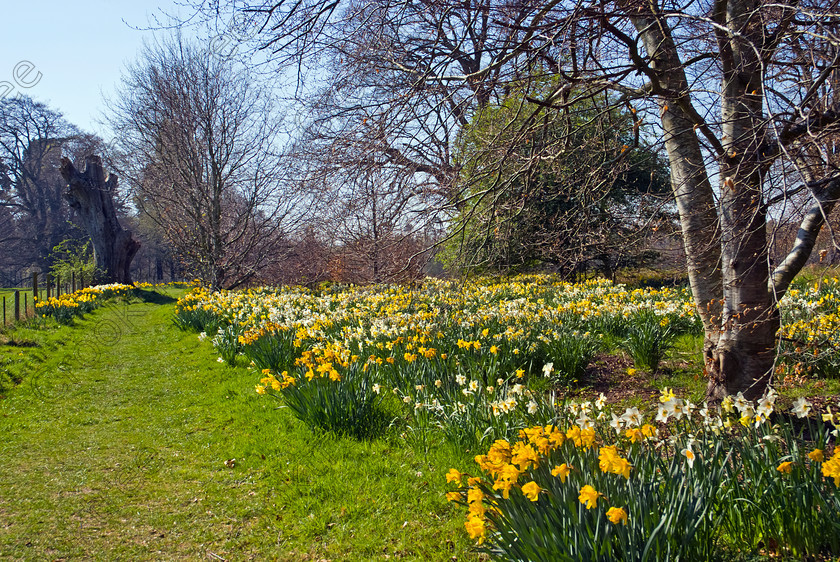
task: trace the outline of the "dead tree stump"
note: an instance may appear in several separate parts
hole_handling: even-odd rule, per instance
[[[96,265],[105,275],[108,282],[131,283],[130,270],[131,262],[141,245],[133,238],[131,232],[122,228],[117,219],[113,198],[116,190],[118,178],[115,174],[109,174],[106,178],[100,156],[88,156],[85,160],[85,170],[80,173],[68,158],[62,158],[60,171],[68,185],[64,195],[72,207],[78,212],[93,245]]]

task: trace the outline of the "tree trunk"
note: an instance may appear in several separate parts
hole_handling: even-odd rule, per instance
[[[140,247],[140,243],[133,239],[131,232],[122,228],[117,219],[113,199],[118,179],[115,174],[109,174],[106,179],[101,160],[98,156],[88,156],[85,160],[85,170],[80,174],[68,158],[62,158],[60,171],[68,185],[65,195],[72,208],[76,209],[92,241],[97,268],[104,272],[107,282],[131,284],[130,269],[131,261]]]
[[[763,97],[762,62],[759,48],[763,43],[762,33],[765,29],[752,20],[760,4],[759,0],[730,0],[726,12],[717,15],[728,29],[740,30],[738,34],[719,37],[722,67],[721,132],[722,153],[718,160],[720,168],[721,248],[724,304],[720,338],[709,378],[706,397],[715,402],[730,394],[741,392],[749,399],[756,399],[765,392],[770,382],[775,356],[775,336],[780,326],[778,307],[769,289],[769,262],[766,226],[767,208],[763,192],[764,170],[769,166],[764,162],[765,120],[763,112]]]
[[[761,191],[762,177],[753,157],[757,151],[747,147],[739,147],[743,152],[733,148],[729,154],[737,153],[736,157],[725,157],[721,162],[721,189],[722,259],[724,304],[720,336],[708,374],[707,399],[717,402],[727,395],[741,392],[749,399],[756,399],[764,393],[769,385],[775,358],[775,336],[780,326],[778,306],[768,286],[769,276],[769,261],[766,228],[766,210]],[[724,131],[731,128],[724,125]]]
[[[715,198],[707,173],[699,140],[697,136],[686,75],[675,44],[668,27],[651,17],[635,17],[632,21],[639,32],[647,51],[652,54],[650,68],[655,71],[653,87],[654,91],[684,93],[679,97],[660,96],[659,102],[661,118],[670,167],[672,188],[676,202],[685,250],[688,276],[696,309],[704,327],[704,359],[706,372],[714,370],[715,355],[719,340],[722,305],[722,289],[720,229]]]
[[[750,399],[761,397],[769,384],[775,357],[775,335],[780,325],[778,309],[772,293],[768,290],[769,266],[766,232],[766,204],[762,193],[763,173],[767,166],[763,160],[764,124],[762,109],[763,95],[760,58],[754,46],[761,44],[761,37],[750,37],[745,33],[719,38],[723,75],[721,110],[722,114],[722,141],[710,139],[717,151],[721,182],[719,208],[715,203],[697,133],[704,123],[692,105],[685,69],[665,18],[653,16],[634,18],[634,23],[651,58],[651,92],[658,95],[675,196],[687,255],[689,277],[695,302],[705,330],[705,369],[708,377],[707,398],[712,402],[720,401],[724,396],[741,392]],[[746,25],[756,8],[756,0],[732,0],[724,17],[726,28],[759,31],[764,28]]]

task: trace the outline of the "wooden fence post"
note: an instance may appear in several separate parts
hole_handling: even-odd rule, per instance
[[[38,272],[32,271],[32,279],[33,301],[33,308],[38,299]]]
[[[61,280],[60,275],[56,275],[55,281],[56,279],[55,288],[55,295],[57,299],[61,294]]]
[[[46,276],[46,298],[49,300],[51,297],[51,277],[49,273],[47,273]]]
[[[71,275],[71,288],[73,293],[77,292],[76,291],[76,279],[75,272],[72,272]]]
[[[19,291],[16,290],[14,293],[14,318],[16,322],[20,320],[20,296]]]

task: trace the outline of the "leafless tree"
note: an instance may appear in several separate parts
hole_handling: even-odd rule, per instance
[[[282,239],[298,218],[296,205],[300,200],[283,186],[284,167],[279,147],[281,129],[268,90],[257,85],[246,71],[231,60],[177,37],[146,48],[138,62],[129,68],[123,78],[121,91],[111,105],[111,121],[124,157],[124,171],[133,186],[136,206],[159,226],[167,242],[173,246],[189,271],[214,288],[231,288],[253,280],[261,269],[283,256]]]
[[[357,49],[376,53],[376,63],[357,76],[392,73],[388,80],[410,84],[422,95],[457,108],[475,108],[507,85],[539,73],[556,77],[556,87],[546,95],[527,96],[525,124],[537,121],[548,108],[562,111],[584,100],[625,105],[638,116],[640,130],[650,125],[667,153],[692,292],[705,329],[705,357],[711,401],[742,390],[749,398],[762,394],[773,377],[775,336],[779,326],[778,301],[811,255],[817,236],[840,195],[836,142],[840,109],[837,88],[840,54],[837,1],[685,0],[505,1],[493,3],[373,0],[343,3],[324,0],[293,2],[212,2],[211,9],[226,8],[245,14],[255,23],[255,38],[263,49],[277,52],[279,59],[303,61],[326,43],[342,48],[348,35]],[[795,194],[807,194],[796,240],[779,264],[770,262],[768,246],[768,215],[797,202]],[[373,120],[401,99],[373,87],[367,90],[377,103]],[[425,143],[419,135],[392,146],[404,157]],[[427,103],[417,103],[418,120],[426,126],[439,120]],[[425,18],[437,18],[438,26],[417,34],[400,34]],[[440,120],[455,130],[464,124],[456,109]],[[367,106],[338,99],[351,113]],[[360,22],[351,34],[341,30],[354,21]],[[437,88],[442,93],[438,99],[426,93]],[[403,44],[394,37],[413,37]]]
[[[503,183],[495,181],[501,170],[493,164],[495,155],[504,154],[510,166],[511,156],[535,150],[518,150],[550,126],[539,122],[513,134],[506,127],[486,143],[494,154],[484,154],[492,164],[483,168],[490,181],[473,173],[479,167],[469,164],[470,178],[463,174],[463,129],[475,124],[476,114],[491,105],[505,102],[514,82],[501,79],[501,69],[469,81],[417,79],[429,56],[436,66],[447,60],[453,72],[477,72],[484,52],[508,52],[505,38],[510,32],[486,16],[490,4],[481,0],[461,3],[457,12],[446,2],[391,4],[380,2],[352,3],[340,8],[342,16],[311,39],[313,58],[305,59],[309,65],[322,64],[320,88],[310,87],[297,106],[307,108],[309,123],[298,145],[297,158],[308,165],[302,176],[329,200],[320,206],[328,212],[335,212],[342,228],[330,231],[361,239],[370,235],[359,221],[346,220],[355,212],[375,209],[358,201],[370,201],[370,178],[375,176],[379,191],[386,190],[391,205],[406,214],[399,220],[419,226],[436,221],[451,222],[454,213],[461,219],[480,220],[478,209],[496,205],[500,195],[509,193],[522,174],[538,175],[548,149],[528,158],[512,172],[506,172]],[[597,252],[605,263],[607,241],[591,232],[582,237],[573,232],[581,222],[554,221],[539,232],[543,240],[534,240],[532,246],[540,248],[540,254],[565,267],[571,256],[574,263],[586,262]],[[597,200],[595,193],[611,190],[604,181],[577,200]],[[638,230],[637,221],[626,221],[625,234]],[[565,156],[555,151],[550,160],[560,162]],[[609,162],[610,174],[623,167]],[[529,74],[517,73],[519,79],[530,80]],[[604,135],[616,135],[604,125]],[[466,230],[456,226],[452,229],[462,233]],[[350,247],[339,241],[344,252]],[[564,155],[571,160],[571,149]]]
[[[406,208],[408,200],[405,196],[404,178],[384,176],[375,172],[359,180],[343,198],[338,208],[342,210],[334,220],[334,241],[340,254],[343,280],[357,282],[379,283],[387,281],[410,280],[419,276],[425,262],[424,247],[418,241],[418,236],[410,219],[412,212]]]
[[[84,134],[65,120],[61,114],[28,97],[18,96],[0,100],[0,205],[6,225],[2,237],[6,255],[14,254],[18,261],[16,265],[22,267],[36,265],[45,270],[49,268],[49,256],[54,246],[67,238],[84,235],[75,231],[72,223],[73,213],[63,197],[65,184],[59,172],[60,160],[62,154],[78,161],[102,146],[98,137]]]
[[[77,212],[79,219],[89,236],[94,249],[95,263],[105,282],[131,284],[131,263],[140,246],[139,242],[133,238],[131,231],[124,229],[118,218],[117,205],[114,198],[118,191],[118,177],[114,174],[106,174],[100,156],[90,155],[85,160],[85,165],[82,171],[77,170],[70,159],[65,157],[61,159],[60,172],[67,185],[64,195],[70,206]]]
[[[296,170],[299,184],[317,204],[318,213],[310,219],[310,227],[322,233],[320,238],[331,241],[330,259],[332,275],[337,280],[357,282],[384,282],[417,275],[424,262],[423,250],[417,246],[415,228],[428,205],[427,198],[434,198],[418,187],[423,182],[399,166],[388,162],[388,156],[367,144],[363,136],[352,133],[320,136],[309,128],[295,148],[294,153],[298,166]]]

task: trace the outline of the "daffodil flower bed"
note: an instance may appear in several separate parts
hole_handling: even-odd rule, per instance
[[[490,363],[493,373],[484,377],[485,383],[523,368],[528,374],[540,374],[546,362],[555,365],[551,376],[561,383],[574,384],[608,333],[622,334],[638,314],[650,314],[675,333],[697,332],[700,326],[687,290],[630,290],[601,279],[574,285],[552,277],[533,275],[502,282],[483,280],[466,285],[430,279],[417,291],[398,286],[340,287],[327,291],[314,291],[299,287],[214,293],[198,288],[179,301],[175,320],[183,327],[214,334],[220,327],[235,326],[245,355],[261,368],[286,369],[305,348],[326,343],[340,346],[370,367],[383,367],[385,361],[397,371],[405,368],[415,361],[435,363],[445,356],[457,358],[462,366],[481,372]]]
[[[39,300],[36,304],[36,312],[43,317],[52,317],[61,324],[68,324],[76,317],[80,317],[100,306],[105,300],[116,297],[126,297],[130,291],[134,290],[134,286],[115,283],[113,284],[98,285],[84,288],[71,293],[65,294],[45,300]]]
[[[709,559],[720,547],[752,552],[762,548],[798,555],[838,551],[840,453],[835,452],[837,420],[829,410],[814,419],[803,401],[792,415],[775,412],[775,394],[754,405],[737,396],[713,412],[666,393],[655,412],[613,412],[602,398],[591,403],[560,405],[547,388],[575,385],[594,353],[609,341],[626,349],[646,368],[654,371],[675,336],[701,331],[688,290],[631,290],[600,279],[572,285],[551,276],[532,275],[499,282],[484,278],[465,284],[429,279],[418,289],[395,286],[258,289],[236,292],[191,291],[176,305],[176,322],[212,341],[222,360],[235,365],[238,357],[261,374],[255,376],[255,392],[276,397],[309,427],[361,438],[375,437],[388,427],[395,427],[407,441],[422,447],[441,439],[463,450],[482,451],[475,474],[456,478],[463,486],[449,496],[469,509],[465,529],[490,552],[515,560]],[[830,305],[801,309],[795,292],[783,302],[784,336],[793,324],[828,312]]]
[[[526,275],[503,281],[482,278],[466,284],[429,279],[419,288],[385,285],[360,287],[332,285],[315,290],[300,287],[266,288],[235,292],[213,292],[196,287],[176,304],[176,321],[180,326],[205,333],[220,353],[220,359],[233,365],[240,354],[258,370],[269,369],[277,376],[286,370],[302,385],[324,374],[301,362],[335,355],[339,360],[330,362],[337,373],[359,372],[373,385],[392,391],[406,404],[409,433],[416,435],[436,430],[462,445],[513,435],[534,417],[528,410],[543,409],[544,399],[512,393],[500,395],[518,384],[529,386],[536,379],[547,379],[554,385],[574,387],[596,352],[616,343],[636,358],[636,364],[654,372],[676,336],[687,333],[700,334],[700,323],[687,289],[631,289],[598,278],[573,285],[548,275]],[[798,309],[797,292],[786,300],[785,317],[798,322],[811,315]],[[836,282],[826,282],[820,291],[834,290]],[[505,406],[513,398],[530,406]],[[823,304],[834,300],[826,295]]]
[[[479,469],[472,475],[451,469],[445,478],[459,487],[448,494],[448,499],[467,507],[465,530],[490,552],[506,560],[706,560],[715,558],[722,547],[749,553],[761,547],[796,557],[840,553],[840,448],[836,447],[839,419],[830,409],[815,418],[807,401],[799,400],[787,417],[775,411],[775,395],[771,393],[755,405],[740,396],[725,400],[720,409],[700,408],[666,390],[657,409],[644,414],[632,407],[619,416],[601,401],[572,404],[560,409],[552,424],[521,429],[517,441],[498,440],[474,459]]]
[[[777,370],[777,377],[790,383],[796,383],[805,375],[816,375],[822,377],[840,377],[840,279],[833,277],[807,284],[797,283],[786,294],[782,300],[782,312],[783,328],[779,331],[780,345],[780,361]]]
[[[203,331],[220,353],[220,361],[234,362],[239,352],[258,370],[268,369],[278,382],[288,372],[298,393],[309,389],[320,396],[323,386],[333,389],[337,407],[360,403],[340,394],[350,391],[346,380],[365,380],[364,388],[393,394],[396,414],[406,420],[405,435],[425,440],[432,431],[463,447],[513,435],[538,417],[551,416],[546,398],[527,389],[529,378],[546,378],[553,384],[574,386],[597,351],[602,348],[605,329],[629,323],[642,313],[677,332],[695,331],[699,325],[687,292],[667,289],[630,291],[602,279],[574,285],[550,276],[522,276],[511,281],[480,280],[467,286],[429,279],[418,291],[399,286],[337,287],[316,291],[297,287],[278,290],[262,289],[226,293],[195,289],[177,304],[176,322],[183,327]],[[257,391],[283,394],[288,402],[292,391],[261,382]],[[307,423],[327,429],[319,415],[305,415],[299,407],[295,410]]]

